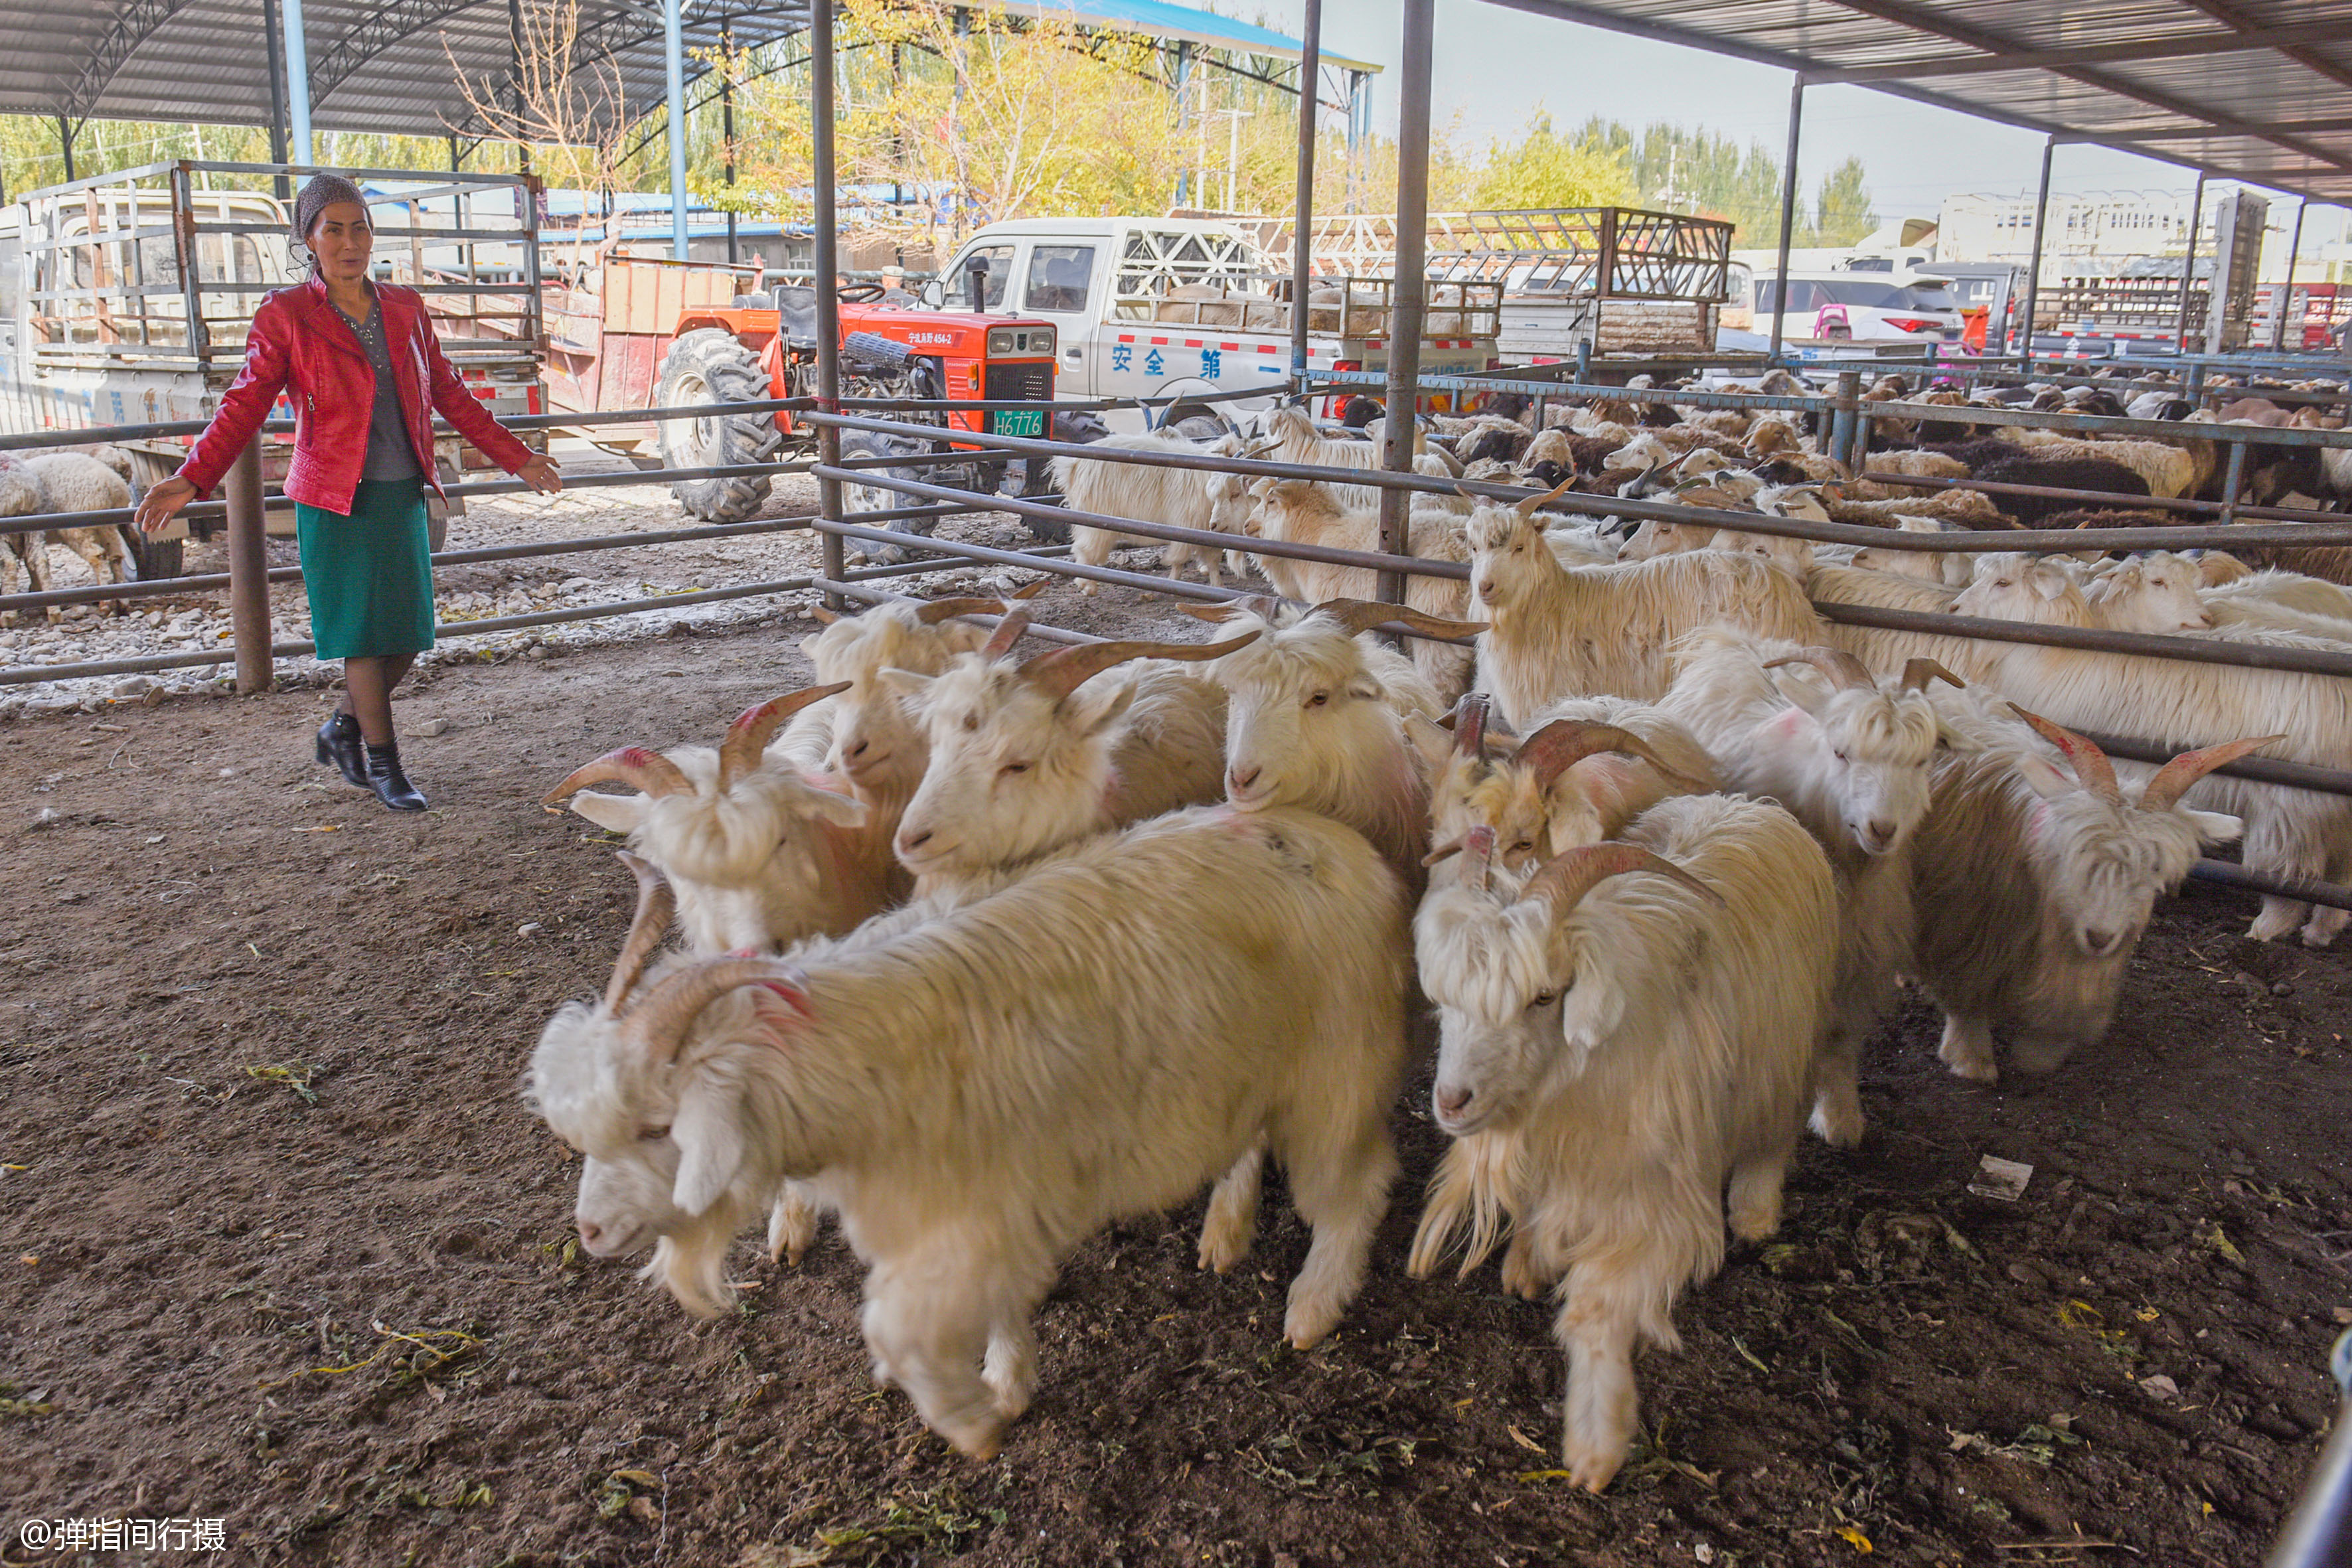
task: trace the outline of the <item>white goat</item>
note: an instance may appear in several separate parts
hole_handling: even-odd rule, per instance
[[[1890,630],[1832,621],[1819,637],[1793,640],[1826,643],[1853,654],[1873,671],[1902,668],[1913,658],[1932,659],[1975,683],[1989,681],[2000,658],[2000,647],[1973,638],[1928,632]],[[1956,590],[1919,577],[1838,566],[1822,560],[1807,574],[1806,588],[1813,601],[1948,615],[1962,614]]]
[[[961,903],[1078,839],[1184,806],[1222,799],[1226,692],[1217,681],[1171,661],[1216,659],[1245,645],[1247,637],[1209,646],[1118,641],[1058,648],[1016,665],[990,652],[964,656],[938,677],[886,669],[882,677],[925,733],[930,763],[899,824],[894,847],[901,864],[915,876],[915,896],[937,903]],[[1094,678],[1139,658],[1151,662],[1123,671],[1123,680]]]
[[[1997,1078],[1992,1029],[2011,1026],[2015,1059],[2028,1072],[2051,1071],[2076,1047],[2101,1038],[2112,1019],[2124,974],[2158,893],[2176,888],[2198,858],[2200,845],[2234,839],[2242,828],[2236,816],[2187,808],[2180,798],[2201,775],[2270,742],[2257,738],[2183,753],[2128,795],[2103,752],[2081,736],[2021,709],[2014,710],[2071,760],[2074,781],[2025,746],[1946,756],[1937,765],[1932,802],[1912,856],[1916,976],[1947,1015],[1939,1057],[1958,1075],[1988,1082]]]
[[[1120,462],[1085,456],[1063,455],[1052,459],[1054,479],[1070,510],[1169,526],[1238,534],[1246,510],[1246,477],[1221,472]],[[1160,542],[1167,576],[1177,580],[1187,564],[1198,564],[1211,585],[1222,585],[1219,550],[1184,542],[1160,542],[1073,523],[1071,559],[1086,565],[1101,567],[1119,544]],[[1203,445],[1172,434],[1113,435],[1090,446],[1089,451],[1119,450],[1181,455],[1258,456],[1258,448],[1244,453],[1239,437],[1228,435]],[[1096,595],[1100,584],[1082,579],[1081,594]]]
[[[1876,680],[1859,660],[1840,649],[1762,641],[1727,631],[1702,631],[1676,645],[1675,686],[1658,706],[1685,723],[1712,752],[1728,788],[1777,801],[1794,814],[1822,847],[1840,882],[1841,923],[1835,1005],[1821,1055],[1813,1117],[1814,1130],[1834,1145],[1852,1146],[1864,1131],[1857,1090],[1861,1046],[1894,996],[1896,975],[1908,954],[1909,896],[1908,842],[1928,806],[1931,767],[1937,756],[1942,725],[1924,689],[1932,679],[1964,684],[1931,660],[1912,660],[1898,682]],[[1805,665],[1827,679],[1821,686],[1794,670],[1775,682],[1775,668]]]
[[[2140,735],[2165,746],[2199,747],[2216,736],[2271,733],[2282,736],[2273,756],[2332,768],[2352,751],[2352,683],[2323,676],[2217,664],[2010,644],[2000,655],[1987,683],[2057,721],[2098,732]],[[2216,775],[2196,784],[2193,804],[2243,818],[2245,865],[2283,878],[2343,881],[2352,879],[2352,803],[2347,797]],[[2063,566],[2010,556],[1990,558],[1965,599],[1984,604],[1985,611],[2059,625],[2096,625],[2095,614]],[[2344,928],[2347,912],[2266,893],[2247,935],[2256,941],[2275,940],[2300,927],[2305,945],[2326,947]],[[2326,639],[2241,626],[2201,635],[2197,640],[2341,653],[2345,646]],[[2126,778],[2146,778],[2146,764],[2121,763]]]
[[[1709,1278],[1723,1258],[1726,1178],[1732,1230],[1749,1240],[1777,1228],[1782,1183],[1800,1127],[1814,1047],[1829,1003],[1836,940],[1835,883],[1819,848],[1790,815],[1769,803],[1710,795],[1667,800],[1635,820],[1622,841],[1574,849],[1540,868],[1512,902],[1469,879],[1430,894],[1414,922],[1422,983],[1438,1006],[1442,1036],[1433,1106],[1440,1127],[1458,1139],[1486,1130],[1517,1134],[1508,1169],[1472,1171],[1455,1145],[1433,1180],[1414,1251],[1432,1258],[1465,1216],[1472,1219],[1474,1258],[1493,1246],[1496,1215],[1509,1207],[1528,1235],[1528,1263],[1538,1279],[1559,1280],[1555,1333],[1569,1356],[1562,1458],[1576,1482],[1599,1490],[1617,1473],[1636,1425],[1631,1355],[1638,1340],[1675,1348],[1670,1309],[1683,1283]]]
[[[1265,417],[1265,431],[1274,443],[1269,460],[1305,466],[1375,469],[1382,467],[1382,442],[1379,439],[1361,440],[1321,436],[1308,414],[1297,406],[1286,405],[1273,409]],[[1332,482],[1330,490],[1340,506],[1349,510],[1375,510],[1379,503],[1379,489],[1373,486]],[[1425,437],[1416,425],[1413,435],[1413,454],[1417,458],[1426,450]]]
[[[1287,1165],[1291,1192],[1315,1238],[1291,1290],[1284,1333],[1299,1349],[1325,1338],[1359,1289],[1396,1165],[1386,1126],[1403,1057],[1402,912],[1394,879],[1356,834],[1304,813],[1216,810],[1180,813],[1087,846],[987,900],[900,928],[808,943],[785,960],[722,960],[676,966],[640,996],[631,995],[663,917],[642,919],[600,1005],[568,1005],[548,1024],[534,1055],[526,1095],[557,1134],[587,1155],[575,1215],[584,1246],[604,1258],[658,1243],[649,1269],[698,1314],[728,1310],[724,1259],[732,1237],[783,1180],[823,1177],[867,1272],[864,1327],[877,1374],[904,1387],[925,1421],[965,1453],[989,1458],[1036,1385],[1031,1316],[1067,1252],[1109,1219],[1178,1204],[1261,1142]]]
[[[2263,579],[2247,578],[2225,590],[2204,590],[2197,563],[2171,552],[2153,552],[2121,563],[2097,576],[2084,591],[2104,624],[2116,628],[2163,634],[2210,630],[2219,626],[2237,626],[2303,633],[2352,644],[2352,596],[2336,585],[2288,573],[2265,573]],[[2335,612],[2307,609],[2261,590],[2277,587],[2305,602],[2331,605]],[[2304,583],[2328,594],[2309,594],[2301,589]]]
[[[1398,680],[1394,655],[1381,660],[1365,632],[1391,621],[1436,635],[1465,636],[1477,627],[1376,602],[1339,600],[1294,619],[1277,616],[1271,607],[1223,606],[1190,612],[1258,637],[1213,668],[1216,678],[1228,689],[1225,797],[1244,813],[1294,806],[1331,817],[1360,832],[1381,852],[1410,890],[1419,892],[1426,842],[1427,787],[1403,724],[1406,713],[1433,718],[1440,706]]]
[[[1700,626],[1721,623],[1809,644],[1822,640],[1820,626],[1801,584],[1754,558],[1705,551],[1631,564],[1576,568],[1563,567],[1548,547],[1533,515],[1541,497],[1510,506],[1481,505],[1467,526],[1472,555],[1471,615],[1491,625],[1479,640],[1481,677],[1507,721],[1521,724],[1560,697],[1608,693],[1641,699],[1662,695],[1666,686],[1664,649],[1674,638]]]

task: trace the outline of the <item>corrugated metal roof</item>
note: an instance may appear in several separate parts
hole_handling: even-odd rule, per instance
[[[1753,60],[1801,73],[1810,83],[1851,82],[2072,141],[2106,144],[2319,201],[2352,202],[2352,21],[2342,0],[1493,0],[1517,9]]]
[[[171,122],[266,125],[269,100],[264,0],[0,0],[0,112]],[[507,79],[512,56],[509,0],[304,0],[313,122],[319,130],[437,136],[481,130],[457,76],[494,93]],[[573,77],[598,84],[583,97],[602,101],[616,72],[626,121],[659,108],[666,82],[661,0],[579,0]],[[971,0],[1019,14],[1065,16],[1083,26],[1186,40],[1220,49],[1296,59],[1301,46],[1280,34],[1160,0]],[[683,16],[687,79],[704,77],[730,26],[738,48],[765,44],[803,32],[808,25],[809,0],[684,0]],[[1326,58],[1336,68],[1375,69],[1365,63]],[[536,13],[546,0],[523,0]]]

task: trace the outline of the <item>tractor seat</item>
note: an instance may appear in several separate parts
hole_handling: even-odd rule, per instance
[[[814,351],[816,345],[816,292],[812,286],[779,286],[772,290],[774,305],[781,316],[781,331],[789,348]]]

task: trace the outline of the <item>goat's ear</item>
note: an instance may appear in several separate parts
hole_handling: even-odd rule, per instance
[[[695,1074],[684,1087],[671,1127],[671,1136],[681,1152],[672,1196],[673,1204],[685,1214],[699,1215],[708,1210],[732,1184],[744,1154],[744,1136],[736,1117],[733,1097],[708,1071]]]
[[[798,646],[803,656],[814,660],[819,641],[818,636],[813,635],[800,638]]]
[[[1423,762],[1425,774],[1433,778],[1445,766],[1454,749],[1455,740],[1452,733],[1418,714],[1406,715],[1404,722],[1407,738]]]
[[[1369,673],[1360,671],[1349,678],[1345,689],[1349,696],[1356,700],[1370,701],[1382,700],[1386,695],[1385,689],[1378,679]]]
[[[1800,671],[1772,671],[1775,686],[1809,720],[1816,719],[1830,700],[1829,694]],[[1785,722],[1796,716],[1794,712],[1784,716],[1780,722]]]
[[[1098,733],[1126,713],[1136,697],[1136,680],[1131,679],[1087,681],[1062,700],[1064,711],[1068,715],[1081,735],[1090,737]]]
[[[2054,601],[2062,597],[2071,584],[2063,573],[2051,568],[2042,568],[2033,572],[2030,578],[2037,594],[2045,601]]]
[[[877,678],[885,689],[903,701],[919,700],[927,694],[936,677],[887,666],[877,672]]]
[[[625,834],[634,833],[642,823],[652,803],[652,797],[642,795],[621,796],[584,791],[573,795],[569,804],[572,811],[608,831]]]
[[[2016,765],[2018,773],[2037,794],[2047,800],[2061,799],[2079,788],[2074,779],[2058,767],[2041,756],[2028,754],[2019,757]]]
[[[2176,808],[2197,830],[2202,841],[2209,844],[2221,844],[2235,841],[2242,835],[2244,826],[2241,818],[2227,814],[2188,808]]]
[[[806,804],[810,815],[831,826],[854,829],[865,826],[870,815],[868,805],[855,797],[812,786],[807,792]]]

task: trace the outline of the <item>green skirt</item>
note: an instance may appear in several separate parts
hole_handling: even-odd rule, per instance
[[[423,651],[435,644],[435,624],[428,527],[420,479],[359,483],[348,516],[307,504],[297,504],[297,533],[318,658],[324,659],[388,656]]]

